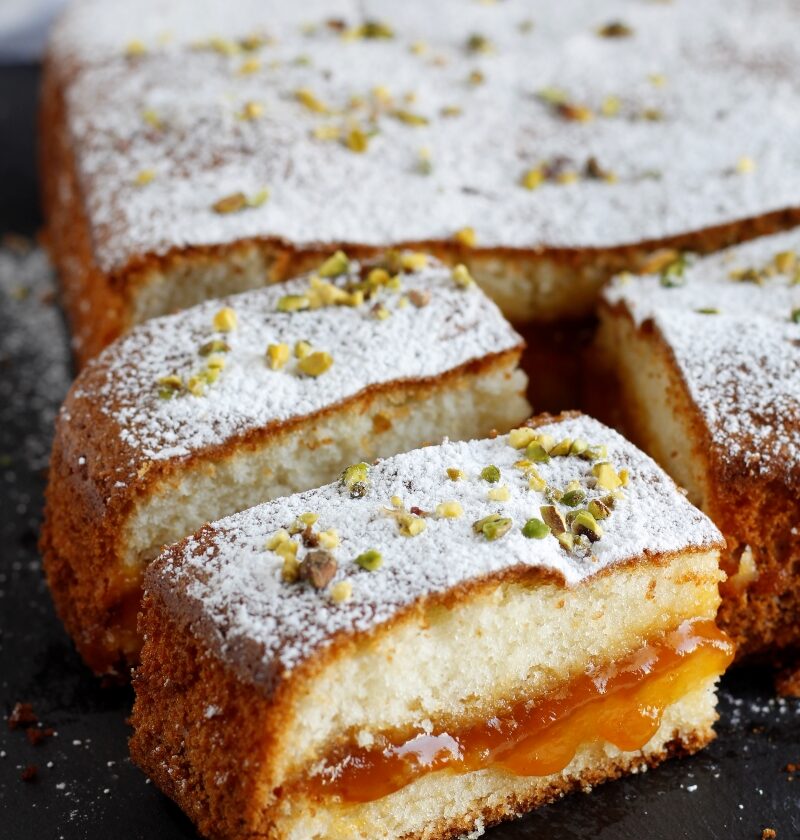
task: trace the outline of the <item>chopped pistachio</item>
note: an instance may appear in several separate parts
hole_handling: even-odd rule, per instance
[[[495,483],[500,480],[501,474],[499,468],[494,465],[488,465],[480,471],[480,478],[490,483]]]
[[[364,569],[371,572],[379,569],[382,564],[382,555],[377,549],[370,549],[355,557],[355,563]]]
[[[271,370],[279,370],[286,364],[289,359],[290,353],[289,346],[284,343],[273,343],[268,345],[267,352],[268,363]]]
[[[621,483],[623,487],[627,486],[629,481],[629,469],[622,469],[618,471],[618,475],[620,479]]]
[[[424,126],[429,124],[429,119],[424,116],[405,109],[396,109],[391,112],[391,116],[406,124],[414,126]]]
[[[270,194],[268,189],[264,188],[248,197],[247,198],[247,206],[251,208],[256,208],[261,206],[268,201]]]
[[[290,294],[282,296],[279,300],[277,306],[277,311],[286,312],[294,312],[310,308],[310,299],[305,295]]]
[[[594,499],[588,503],[588,510],[596,520],[606,519],[610,513],[609,507],[600,499]]]
[[[419,271],[426,267],[428,263],[428,258],[427,254],[419,252],[406,252],[401,255],[400,260],[402,269],[406,271],[413,272]]]
[[[493,46],[490,40],[485,35],[474,33],[468,37],[466,46],[467,50],[474,53],[488,53],[493,51]]]
[[[603,444],[599,444],[595,445],[589,445],[581,452],[579,457],[585,460],[593,461],[602,460],[607,458],[607,447]]]
[[[311,136],[315,139],[323,141],[330,141],[339,140],[342,135],[342,129],[337,125],[328,124],[315,126],[311,131]]]
[[[213,328],[218,331],[223,332],[230,332],[236,329],[238,321],[235,311],[230,307],[224,307],[217,312],[213,319]]]
[[[143,169],[138,172],[134,181],[135,186],[144,186],[150,183],[155,179],[156,173],[154,169]]]
[[[250,57],[241,64],[238,70],[239,74],[244,75],[249,75],[258,71],[261,66],[261,61],[255,57]]]
[[[137,57],[143,55],[147,52],[147,48],[141,40],[136,39],[130,41],[126,46],[125,52],[128,57]]]
[[[538,518],[530,518],[521,529],[523,534],[526,538],[539,539],[543,539],[551,533],[550,527]]]
[[[396,515],[396,518],[401,535],[411,537],[415,537],[424,531],[427,526],[425,521],[421,516],[411,513],[402,511]]]
[[[545,505],[540,507],[540,514],[544,522],[548,525],[552,532],[556,535],[560,534],[566,531],[567,527],[564,517],[554,505]]]
[[[583,105],[571,102],[560,102],[555,105],[555,110],[558,115],[567,120],[578,122],[587,122],[593,119],[593,113],[589,108]]]
[[[403,501],[401,497],[397,495],[393,495],[390,499],[392,506],[397,509],[403,509],[404,505]]]
[[[436,516],[439,518],[460,518],[463,514],[463,509],[461,504],[457,501],[452,500],[439,503],[436,507]]]
[[[493,501],[508,501],[510,498],[510,492],[507,485],[503,485],[496,488],[491,488],[488,492],[488,498]]]
[[[297,359],[303,359],[312,353],[312,345],[308,342],[304,340],[300,340],[295,343],[294,354]]]
[[[790,320],[796,324],[800,324],[800,308],[796,308],[791,311]]]
[[[509,445],[515,449],[521,449],[527,447],[528,444],[537,438],[537,433],[534,429],[527,427],[520,427],[510,430],[508,439]]]
[[[538,472],[535,467],[532,466],[527,472],[529,488],[538,492],[543,492],[546,490],[547,486],[546,482]]]
[[[619,20],[615,20],[608,23],[599,28],[597,32],[601,37],[610,38],[617,38],[630,37],[633,33],[633,29],[625,23]]]
[[[513,525],[512,518],[503,517],[499,514],[492,514],[474,522],[472,527],[474,532],[481,534],[489,541],[493,541],[499,539],[509,531]]]
[[[346,253],[341,250],[337,250],[334,254],[327,258],[318,269],[318,275],[325,278],[336,277],[346,273],[349,269],[350,263],[349,259]]]
[[[237,212],[247,207],[248,203],[247,196],[242,192],[238,192],[226,196],[218,200],[212,205],[212,209],[217,213],[223,215]]]
[[[428,305],[431,299],[431,295],[430,291],[426,291],[415,289],[411,289],[408,294],[408,298],[416,308],[422,308]]]
[[[460,245],[471,248],[476,246],[477,238],[475,231],[472,227],[464,227],[455,232],[454,238]]]
[[[567,456],[570,454],[572,443],[572,439],[566,438],[558,442],[550,449],[549,454],[552,457],[560,457]]]
[[[540,440],[534,439],[526,448],[526,457],[533,462],[546,463],[550,461],[550,456],[548,452],[542,444]]]
[[[244,104],[242,110],[240,113],[240,118],[244,120],[255,120],[264,114],[264,105],[255,101],[249,101]]]
[[[449,467],[446,471],[448,478],[452,481],[458,481],[464,478],[464,473],[460,469],[453,467]]]
[[[230,352],[230,346],[223,339],[212,339],[201,346],[198,353],[202,356],[208,356],[212,354]]]
[[[743,156],[737,161],[735,169],[738,174],[747,174],[753,172],[756,167],[755,161],[751,157]]]
[[[356,498],[363,497],[366,493],[369,487],[369,465],[365,462],[361,462],[350,466],[344,470],[341,477],[341,481],[344,486],[350,493],[351,497]]]
[[[529,190],[533,190],[539,187],[544,182],[545,178],[544,173],[541,167],[536,167],[528,170],[524,173],[521,179],[522,186]]]
[[[298,571],[299,579],[308,581],[316,589],[324,589],[335,576],[338,566],[336,559],[330,552],[324,549],[317,549],[308,552],[300,564]]]
[[[701,307],[703,308],[698,308],[694,310],[697,314],[711,315],[715,315],[720,313],[720,309],[713,307]]]
[[[391,39],[395,37],[393,29],[385,22],[374,20],[368,20],[354,30],[350,30],[349,37],[365,39]]]
[[[687,254],[681,253],[672,261],[662,268],[660,275],[660,281],[661,285],[667,288],[679,287],[685,285],[685,272],[688,265]]]
[[[440,111],[441,116],[450,118],[460,116],[463,112],[462,108],[458,106],[448,105],[450,106],[443,106]]]
[[[575,538],[573,534],[566,531],[555,535],[561,547],[568,551],[572,551],[575,546]]]
[[[328,371],[333,364],[333,358],[328,352],[322,351],[315,351],[299,360],[298,367],[301,372],[312,377],[317,377]]]
[[[621,103],[617,96],[610,95],[605,98],[601,106],[601,112],[603,116],[610,117],[616,116],[619,112]]]
[[[220,372],[224,364],[220,366],[213,366],[209,365],[206,370],[202,371],[197,375],[197,379],[201,380],[206,384],[213,384],[219,378]],[[190,380],[190,391],[192,390]]]
[[[458,264],[452,269],[451,276],[458,287],[466,289],[474,285],[475,281],[466,266],[462,264]]]
[[[352,593],[353,589],[352,584],[349,580],[342,580],[331,586],[330,591],[331,600],[335,603],[340,604],[349,601],[352,597]]]
[[[204,378],[200,375],[192,375],[187,382],[187,390],[194,396],[203,396],[205,393],[207,384]]]
[[[586,451],[588,447],[588,443],[583,439],[578,438],[573,441],[570,450],[569,454],[573,456],[582,456]]]
[[[588,510],[578,511],[571,524],[571,529],[573,533],[587,537],[592,542],[599,540],[603,535],[603,530],[592,514]]]
[[[584,501],[586,497],[586,492],[578,481],[571,481],[565,490],[560,501],[565,505],[569,507],[575,507]]]
[[[338,532],[334,527],[318,533],[319,544],[322,548],[330,550],[337,547],[340,544],[340,540]]]
[[[295,555],[286,553],[283,557],[281,573],[282,580],[287,583],[294,583],[299,579],[300,573],[300,564]]]
[[[778,272],[783,273],[789,273],[795,269],[797,262],[797,254],[792,251],[784,251],[776,254],[774,258],[774,265]]]
[[[307,88],[302,88],[295,91],[295,99],[309,110],[318,113],[328,113],[328,107],[323,103]]]
[[[215,371],[218,372],[224,368],[226,364],[226,360],[224,356],[215,353],[209,356],[206,363],[209,372]]]
[[[473,85],[477,86],[483,84],[485,81],[485,76],[483,72],[477,69],[470,71],[468,78],[468,82]]]
[[[286,529],[279,529],[268,539],[265,547],[268,550],[274,551],[279,546],[290,539],[290,535]]]
[[[142,111],[142,118],[146,124],[157,130],[161,130],[164,128],[164,124],[159,115],[154,109],[149,108]]]
[[[176,374],[170,374],[159,379],[157,383],[160,387],[158,392],[161,399],[170,399],[178,394],[184,387],[181,377]]]
[[[379,302],[372,307],[371,311],[374,317],[379,320],[385,320],[389,318],[391,314],[387,307],[382,303]]]
[[[311,512],[306,512],[299,515],[298,519],[302,522],[307,525],[312,525],[316,523],[318,519],[318,514]]]
[[[609,490],[614,490],[622,485],[622,481],[613,466],[608,462],[601,462],[593,465],[592,472],[596,479],[598,487]]]
[[[362,153],[366,151],[368,147],[369,139],[368,135],[361,129],[355,126],[350,129],[345,137],[344,142],[348,149],[356,153]]]

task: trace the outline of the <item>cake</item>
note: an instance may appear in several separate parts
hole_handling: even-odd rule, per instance
[[[132,757],[184,810],[206,837],[294,840],[454,837],[531,809],[554,798],[701,748],[713,737],[716,680],[732,657],[732,645],[716,627],[721,534],[654,463],[615,432],[585,416],[540,417],[495,439],[443,443],[380,461],[358,476],[362,486],[355,493],[350,471],[328,486],[269,502],[210,525],[168,550],[147,570],[141,627],[146,641],[134,680]],[[321,550],[319,538],[335,528],[337,543]]]
[[[597,4],[587,0],[532,5],[441,0],[437,3],[339,0],[297,4],[263,0],[205,2],[200,15],[195,0],[77,0],[68,7],[50,42],[42,94],[41,165],[48,240],[61,277],[78,359],[84,361],[135,323],[203,301],[295,275],[336,247],[361,256],[392,246],[421,248],[466,266],[513,320],[540,323],[590,314],[602,281],[622,269],[641,267],[662,247],[707,251],[798,223],[800,95],[793,80],[800,74],[799,11],[795,4],[732,0]]]
[[[135,660],[140,642],[135,626],[143,568],[169,543],[185,537],[205,523],[266,500],[333,481],[346,466],[451,437],[466,438],[507,430],[530,415],[525,395],[526,376],[517,368],[523,342],[461,266],[451,270],[417,253],[392,254],[383,261],[363,264],[336,252],[308,276],[217,301],[141,324],[86,366],[73,385],[59,415],[51,462],[42,548],[46,573],[59,613],[85,661],[98,673],[122,673]]]
[[[722,587],[721,627],[736,640],[740,657],[781,657],[800,646],[800,530],[800,235],[793,233],[767,237],[700,260],[684,254],[665,264],[661,273],[637,279],[619,277],[603,295],[598,353],[615,372],[621,391],[614,403],[623,408],[625,429],[689,492],[689,498],[713,519],[728,541],[721,565],[729,577]]]

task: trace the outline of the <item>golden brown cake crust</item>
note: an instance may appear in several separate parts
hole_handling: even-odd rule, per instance
[[[282,790],[258,789],[258,779],[270,779],[270,747],[279,739],[284,722],[280,714],[288,707],[284,690],[267,697],[253,684],[239,680],[184,624],[172,620],[164,603],[155,594],[146,593],[139,627],[149,641],[134,680],[137,696],[132,715],[134,733],[129,742],[133,759],[193,820],[203,835],[212,838],[254,837],[277,838],[272,823],[280,805]],[[519,815],[573,791],[619,777],[635,769],[654,767],[669,757],[694,753],[714,738],[711,729],[684,738],[674,737],[660,753],[625,757],[598,770],[583,773],[579,778],[564,778],[526,798],[515,799],[483,811],[464,814],[458,822],[443,820],[406,840],[443,840],[473,829],[480,819],[487,826]],[[256,804],[270,798],[270,808],[258,808]],[[236,784],[224,784],[227,777],[236,775]],[[209,700],[214,704],[213,715],[206,714]],[[334,645],[325,657],[339,653]]]
[[[44,567],[58,612],[87,664],[98,673],[124,671],[135,661],[139,643],[135,633],[121,641],[107,639],[107,630],[121,618],[129,619],[138,609],[140,587],[139,572],[127,578],[119,574],[122,547],[121,528],[133,507],[196,463],[218,464],[235,454],[257,449],[293,433],[298,427],[344,409],[359,414],[367,411],[372,401],[399,390],[423,400],[458,384],[462,379],[486,375],[513,365],[520,356],[521,347],[464,364],[438,377],[369,387],[351,399],[307,416],[255,429],[228,439],[217,445],[203,448],[182,459],[146,460],[124,440],[112,413],[115,406],[89,400],[82,401],[80,411],[72,413],[73,396],[68,397],[58,422],[51,458],[41,545]],[[91,392],[94,380],[103,374],[100,365],[86,371],[82,381],[83,388]],[[117,486],[120,474],[128,475],[133,462],[136,476],[122,488]]]
[[[228,261],[235,263],[256,251],[260,256],[265,282],[278,282],[313,268],[325,256],[340,246],[355,258],[367,258],[385,250],[350,242],[330,243],[315,250],[299,250],[283,240],[267,237],[241,239],[229,244],[173,249],[164,255],[140,254],[109,275],[98,267],[92,245],[94,236],[86,212],[66,123],[64,92],[70,76],[69,68],[54,66],[53,62],[45,62],[41,98],[40,129],[40,166],[49,251],[60,275],[64,302],[72,329],[76,361],[82,365],[133,325],[136,293],[157,273],[185,272]],[[533,283],[539,264],[546,279],[555,270],[563,281],[583,290],[578,295],[568,295],[570,310],[544,313],[543,320],[586,317],[592,310],[595,295],[607,279],[622,270],[636,270],[645,265],[655,251],[666,248],[705,254],[758,236],[788,229],[800,223],[800,209],[789,208],[659,240],[607,248],[469,248],[455,241],[436,240],[386,243],[386,247],[425,250],[449,264],[464,262],[479,280],[485,271],[496,274],[498,262],[508,277],[522,276]],[[514,320],[513,310],[505,313]]]

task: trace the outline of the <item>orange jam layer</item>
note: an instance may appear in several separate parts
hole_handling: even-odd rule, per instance
[[[313,798],[336,797],[350,803],[374,801],[401,788],[428,772],[449,769],[459,773],[495,767],[520,776],[543,776],[561,771],[568,765],[581,745],[603,740],[625,751],[642,749],[658,730],[664,710],[707,679],[720,675],[732,661],[735,646],[711,621],[688,622],[615,664],[591,670],[573,680],[561,690],[537,702],[520,701],[498,715],[450,732],[417,736],[398,744],[387,743],[366,749],[350,745],[329,755],[324,773],[305,779],[301,788]]]

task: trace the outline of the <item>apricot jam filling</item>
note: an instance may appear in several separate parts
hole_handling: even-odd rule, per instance
[[[447,769],[460,773],[489,768],[501,769],[520,776],[543,776],[561,771],[568,765],[581,745],[602,740],[626,751],[639,750],[658,732],[664,710],[707,680],[722,674],[733,658],[734,644],[710,621],[689,621],[616,663],[592,670],[574,679],[561,690],[534,702],[521,700],[494,717],[476,722],[454,731],[418,735],[398,744],[381,737],[377,746],[362,748],[350,743],[328,755],[324,772],[304,779],[300,787],[313,798],[335,798],[352,803],[375,801],[405,786],[426,773]]]

